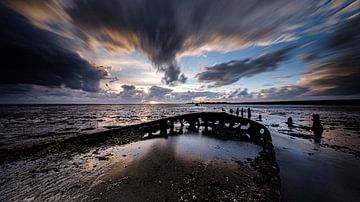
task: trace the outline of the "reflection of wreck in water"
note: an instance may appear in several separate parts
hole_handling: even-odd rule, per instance
[[[173,135],[178,135],[183,134],[184,130],[187,130],[195,132],[200,132],[204,135],[213,136],[218,138],[231,139],[239,139],[239,140],[252,142],[263,147],[261,154],[267,160],[269,160],[276,165],[274,148],[273,148],[271,136],[269,130],[261,124],[252,120],[220,112],[203,112],[199,113],[194,113],[170,117],[136,125],[132,126],[137,128],[145,134],[144,139],[160,137],[167,137]]]
[[[224,113],[212,112],[204,112],[200,113],[195,113],[176,116],[166,118],[141,124],[137,125],[138,128],[146,134],[145,138],[162,137],[173,135],[182,134],[184,129],[196,132],[202,131],[201,132],[206,135],[210,131],[224,131],[223,137],[227,137],[230,135],[226,132],[232,131],[237,133],[232,133],[232,137],[241,139],[245,140],[249,140],[257,144],[263,145],[267,143],[267,142],[271,143],[271,138],[270,133],[266,127],[261,124],[254,121],[248,119],[235,116]],[[221,138],[221,135],[217,135],[217,136]]]
[[[144,134],[144,139],[157,138],[167,138],[178,135],[188,135],[187,131],[196,132],[200,135],[204,135],[226,140],[237,140],[249,142],[261,146],[259,154],[253,161],[251,165],[257,173],[253,180],[259,190],[266,188],[266,190],[263,194],[266,201],[280,201],[280,179],[278,175],[279,169],[276,161],[274,148],[272,143],[272,139],[269,130],[260,123],[247,119],[221,112],[203,112],[201,113],[193,113],[170,117],[132,126],[135,129]]]

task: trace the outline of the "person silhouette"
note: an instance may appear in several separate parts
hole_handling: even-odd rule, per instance
[[[248,108],[248,119],[251,119],[251,110],[252,109]]]
[[[239,108],[237,108],[236,111],[236,116],[239,116]]]
[[[244,109],[242,107],[241,109],[241,118],[243,118],[244,113]]]
[[[233,109],[231,109],[229,110],[230,114],[233,114]]]
[[[319,114],[313,114],[313,119],[312,117],[313,124],[311,128],[311,129],[313,132],[314,136],[314,140],[316,143],[320,143],[321,137],[323,132],[323,128],[320,118]]]

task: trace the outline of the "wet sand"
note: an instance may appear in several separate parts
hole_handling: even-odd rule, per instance
[[[321,146],[312,142],[307,139],[303,139],[280,134],[274,128],[271,132],[276,153],[277,161],[280,168],[279,174],[282,182],[282,195],[283,201],[359,201],[360,197],[360,177],[359,173],[360,165],[360,159],[351,154],[349,154],[330,148]]]

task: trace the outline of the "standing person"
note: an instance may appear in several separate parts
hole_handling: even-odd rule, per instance
[[[248,119],[251,119],[251,110],[252,109],[248,108]]]
[[[233,109],[231,109],[229,110],[230,114],[233,114]]]
[[[243,118],[244,113],[244,109],[242,107],[241,109],[241,118]]]
[[[239,114],[239,108],[237,108],[236,111],[236,115],[238,118]]]

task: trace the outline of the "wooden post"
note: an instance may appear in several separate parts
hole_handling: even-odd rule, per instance
[[[205,129],[206,133],[208,130],[208,120],[206,119],[204,119]]]

